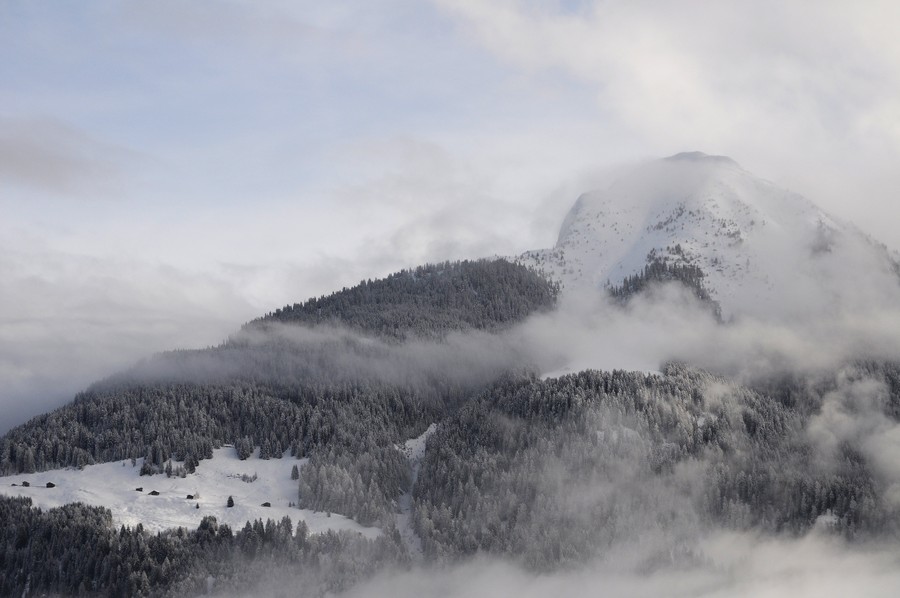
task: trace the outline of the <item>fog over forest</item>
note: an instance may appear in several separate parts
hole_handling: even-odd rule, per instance
[[[829,319],[721,321],[707,302],[677,280],[653,285],[626,298],[563,292],[520,265],[489,261],[428,266],[273,312],[244,326],[215,348],[163,353],[90,387],[74,404],[12,431],[4,441],[1,465],[8,474],[144,456],[140,472],[155,475],[203,467],[213,448],[232,441],[240,457],[259,445],[263,459],[289,454],[309,460],[299,471],[298,507],[343,514],[383,530],[381,548],[348,536],[306,542],[268,527],[214,533],[225,561],[205,547],[203,535],[167,538],[173,552],[185,542],[197,544],[175,575],[135,560],[126,544],[114,550],[146,576],[121,578],[120,591],[190,594],[209,576],[218,592],[263,593],[466,596],[485,592],[547,596],[559,591],[646,595],[668,588],[677,595],[811,595],[841,587],[895,588],[897,516],[900,512],[898,336],[883,327],[879,338],[849,298],[834,297]],[[414,482],[395,447],[435,424]],[[411,540],[404,540],[396,503],[405,492],[412,495]],[[438,307],[416,298],[452,288]],[[58,442],[75,423],[81,431],[72,445]],[[166,430],[162,437],[129,427]],[[261,574],[279,562],[278,575]]]

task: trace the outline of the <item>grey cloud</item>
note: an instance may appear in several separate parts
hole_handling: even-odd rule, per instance
[[[675,286],[664,286],[655,295],[636,299],[625,311],[612,305],[600,296],[574,296],[567,299],[561,309],[551,314],[536,316],[509,334],[518,337],[514,343],[534,348],[540,355],[539,362],[552,371],[592,368],[605,369],[619,368],[652,371],[668,360],[681,360],[744,381],[751,381],[792,371],[809,374],[835,368],[855,359],[900,360],[900,310],[885,304],[876,310],[817,312],[807,319],[794,321],[774,321],[744,318],[725,324],[717,324],[708,309],[696,303],[692,296]]]
[[[305,380],[365,380],[418,389],[427,397],[436,384],[450,383],[463,388],[478,388],[507,371],[535,370],[527,351],[513,346],[504,337],[478,331],[450,334],[443,341],[413,340],[400,344],[386,342],[378,338],[340,327],[322,326],[311,328],[303,326],[268,323],[264,330],[249,326],[229,336],[228,344],[214,351],[163,354],[141,362],[125,374],[129,377],[142,380],[179,379],[205,382],[236,376],[253,376],[256,366],[269,373],[273,368],[285,376],[299,376]]]
[[[745,319],[719,325],[707,307],[677,285],[664,285],[649,295],[632,300],[626,309],[613,304],[600,294],[568,295],[554,312],[537,315],[502,333],[467,332],[451,333],[443,342],[415,340],[402,345],[386,344],[374,338],[344,329],[311,329],[293,326],[274,326],[264,335],[246,329],[232,338],[257,344],[276,338],[303,345],[336,343],[347,350],[329,352],[329,368],[344,375],[381,379],[393,383],[416,383],[437,374],[465,379],[476,375],[481,381],[507,369],[526,370],[545,375],[556,375],[589,368],[656,371],[667,361],[680,360],[732,378],[740,382],[751,383],[790,373],[818,376],[862,358],[893,361],[900,359],[900,314],[897,309],[861,313],[847,312],[795,322],[779,322]],[[199,370],[217,372],[214,355],[211,363],[197,362]],[[892,438],[888,429],[885,442]]]
[[[549,575],[536,575],[507,563],[482,559],[465,565],[437,570],[422,570],[385,576],[343,594],[348,597],[367,597],[466,598],[485,595],[514,598],[545,598],[559,596],[635,597],[710,598],[765,596],[773,598],[822,598],[863,595],[875,598],[893,596],[900,587],[900,576],[896,554],[885,547],[845,544],[835,539],[813,533],[801,539],[778,539],[758,538],[748,534],[715,534],[700,543],[703,565],[646,573],[599,564]]]
[[[870,379],[850,366],[837,375],[837,388],[824,396],[820,412],[812,419],[807,430],[808,436],[818,449],[818,454],[824,467],[828,467],[838,458],[841,445],[847,443],[860,447],[882,485],[886,502],[895,509],[900,509],[900,424],[885,415],[886,408],[889,403],[889,390],[883,381]]]
[[[89,194],[107,196],[120,188],[123,158],[133,159],[133,153],[99,141],[82,131],[55,119],[0,119],[0,182],[63,195],[85,196]]]
[[[97,259],[31,247],[12,247],[4,243],[0,258],[0,403],[3,407],[0,417],[0,432],[42,412],[67,402],[90,382],[110,374],[156,351],[217,343],[240,322],[256,314],[229,280],[213,275],[198,276],[185,271],[130,259]]]
[[[485,596],[504,598],[551,598],[561,596],[577,596],[654,598],[661,596],[676,598],[732,598],[764,596],[770,598],[834,598],[856,595],[878,598],[893,598],[900,587],[900,560],[889,546],[861,543],[849,544],[815,529],[802,538],[774,538],[745,533],[715,532],[697,542],[697,562],[692,565],[646,572],[619,563],[597,562],[550,574],[537,574],[506,561],[482,557],[451,566],[417,567],[407,571],[386,572],[349,590],[332,595],[346,598],[475,598]],[[285,593],[302,596],[314,594],[291,579],[291,574],[282,571],[272,575],[255,589],[253,595]]]

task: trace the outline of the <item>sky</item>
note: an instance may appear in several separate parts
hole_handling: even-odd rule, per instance
[[[99,1],[42,3],[0,0],[0,413],[0,432],[74,396],[87,385],[159,350],[215,345],[247,320],[283,306],[427,261],[508,255],[553,244],[565,212],[597,173],[627,162],[692,150],[729,155],[753,173],[801,193],[838,217],[849,220],[894,250],[899,249],[900,113],[900,3],[801,1],[722,2],[473,0],[225,1],[212,3]]]

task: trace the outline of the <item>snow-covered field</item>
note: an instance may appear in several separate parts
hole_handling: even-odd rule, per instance
[[[69,469],[0,477],[0,494],[31,497],[35,506],[50,508],[73,502],[105,507],[110,510],[116,523],[134,526],[141,522],[146,530],[155,531],[178,527],[196,528],[204,516],[213,515],[220,522],[239,530],[248,520],[272,518],[277,521],[287,515],[295,525],[304,520],[312,534],[330,529],[358,531],[368,537],[376,537],[381,534],[380,528],[367,528],[344,516],[299,509],[288,505],[297,502],[297,482],[290,479],[293,465],[302,466],[306,461],[289,458],[262,460],[258,458],[258,448],[248,460],[240,461],[233,448],[225,447],[214,451],[213,459],[201,461],[195,473],[182,478],[162,475],[140,476],[141,458],[132,466],[131,461],[109,463],[87,466],[83,470]],[[234,498],[234,507],[226,507],[229,495]],[[257,478],[252,482],[242,481],[241,475]],[[48,482],[55,484],[55,488],[46,488]],[[272,507],[260,506],[267,501]]]

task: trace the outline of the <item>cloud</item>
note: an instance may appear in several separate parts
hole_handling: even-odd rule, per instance
[[[97,195],[108,197],[121,187],[121,164],[126,158],[133,159],[133,153],[97,140],[81,130],[53,118],[31,119],[18,119],[0,118],[0,183],[11,186],[18,186],[40,190],[67,197]]]
[[[462,18],[489,49],[516,65],[530,70],[563,69],[579,79],[597,84],[602,101],[631,123],[657,136],[676,137],[707,135],[712,140],[733,139],[748,131],[749,127],[801,118],[786,134],[792,138],[797,126],[809,133],[836,133],[864,124],[896,100],[890,94],[898,82],[897,67],[900,54],[896,40],[883,34],[869,36],[870,25],[897,16],[896,6],[883,2],[855,8],[831,1],[814,14],[795,4],[767,2],[765,8],[726,1],[711,7],[701,1],[672,5],[655,2],[624,4],[589,2],[584,11],[568,12],[551,3],[542,5],[516,0],[507,0],[487,5],[473,1],[441,3],[448,12]],[[880,132],[894,136],[894,129]]]
[[[598,563],[550,574],[536,574],[504,561],[481,558],[450,567],[418,567],[406,572],[386,573],[337,595],[342,597],[393,598],[471,598],[488,595],[500,598],[545,598],[565,595],[606,597],[632,596],[636,598],[659,596],[709,598],[763,597],[772,598],[826,598],[860,594],[874,598],[894,596],[900,584],[899,562],[894,551],[884,546],[859,544],[850,545],[836,539],[813,532],[799,539],[757,537],[751,534],[715,533],[699,542],[698,562],[692,566],[645,572]],[[277,592],[279,587],[296,588],[280,578],[266,583],[261,589]]]
[[[394,268],[444,260],[516,254],[529,242],[529,226],[534,218],[532,201],[516,201],[499,193],[485,168],[452,152],[446,146],[414,137],[400,137],[392,139],[368,141],[354,145],[351,153],[365,175],[362,182],[336,189],[333,197],[357,220],[356,227],[364,220],[372,231],[367,236],[365,254],[370,259],[378,255],[383,263],[391,263]]]
[[[588,368],[656,371],[667,361],[678,360],[728,376],[742,382],[751,382],[791,373],[814,375],[859,359],[900,361],[900,311],[895,303],[879,303],[877,308],[863,304],[857,311],[847,307],[833,312],[830,305],[822,311],[810,310],[806,317],[785,320],[743,317],[724,324],[718,324],[707,307],[698,303],[691,293],[677,285],[664,285],[650,293],[636,298],[623,310],[598,293],[574,293],[564,297],[560,308],[552,313],[534,316],[507,334],[510,344],[530,348],[532,361],[540,365],[545,373],[559,374]]]
[[[238,323],[256,314],[230,280],[208,273],[200,274],[131,259],[105,260],[82,255],[73,255],[25,244],[21,238],[13,238],[23,243],[0,243],[0,391],[0,433],[34,415],[64,404],[92,381],[111,374],[156,351],[218,343]]]
[[[894,193],[900,180],[889,166],[900,156],[900,129],[894,124],[900,107],[900,43],[885,31],[900,21],[896,4],[876,1],[863,6],[825,1],[812,12],[799,3],[695,2],[584,2],[579,10],[568,10],[560,3],[535,3],[524,0],[436,2],[491,53],[533,79],[558,70],[593,92],[596,103],[608,119],[639,138],[644,152],[661,155],[692,149],[731,155],[747,168],[795,187],[844,217],[851,217],[896,248],[896,233],[879,218],[898,218]]]
[[[900,510],[900,424],[885,414],[890,403],[890,392],[883,380],[873,379],[851,367],[843,369],[837,376],[837,387],[823,396],[820,411],[812,418],[807,429],[807,434],[817,450],[817,455],[824,467],[829,467],[841,458],[840,450],[847,443],[861,450],[883,489],[884,501],[891,508]]]
[[[426,384],[436,376],[477,385],[507,371],[529,371],[550,377],[585,369],[657,371],[668,361],[682,361],[744,383],[753,384],[792,374],[818,379],[862,359],[893,362],[900,361],[900,313],[895,304],[874,311],[861,306],[859,311],[811,312],[806,319],[781,320],[742,318],[720,325],[707,306],[697,301],[691,292],[676,284],[665,284],[634,298],[623,308],[599,293],[572,293],[564,295],[557,310],[534,315],[518,325],[497,333],[479,331],[453,332],[440,341],[414,339],[398,345],[347,329],[274,324],[264,333],[245,329],[230,338],[260,347],[275,339],[324,352],[327,369],[322,375],[377,379],[392,384]],[[190,376],[192,367],[205,377],[219,371],[241,371],[240,355],[214,354],[175,364],[180,374]],[[885,432],[884,442],[890,441],[893,428],[880,425],[883,415],[868,425],[854,418],[848,425],[862,437],[877,429]],[[850,400],[857,412],[868,415],[874,402]],[[823,414],[830,413],[828,405],[843,394],[825,396]],[[302,352],[295,357],[308,368],[309,355]],[[838,435],[841,427],[831,422],[824,427]]]

